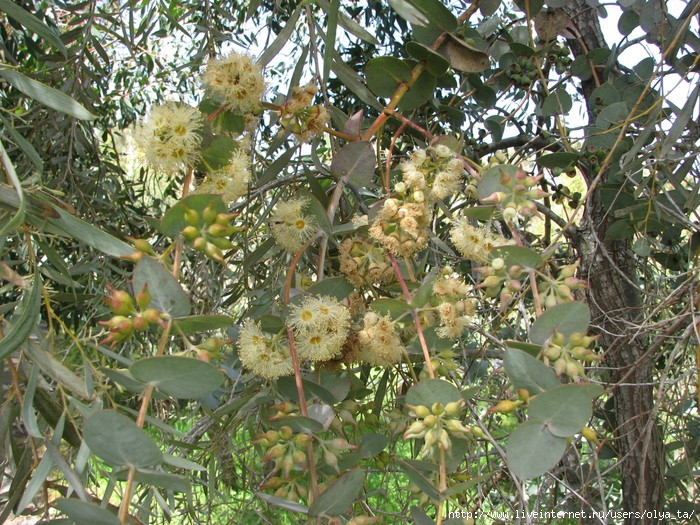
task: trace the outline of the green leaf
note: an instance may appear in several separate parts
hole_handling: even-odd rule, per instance
[[[551,93],[545,99],[542,106],[542,113],[543,117],[547,117],[557,115],[566,115],[572,109],[573,105],[571,97],[565,89],[561,88]]]
[[[506,349],[504,359],[504,367],[507,374],[516,389],[525,388],[531,395],[535,395],[561,385],[561,381],[557,377],[552,369],[526,352],[519,349],[509,348]]]
[[[432,74],[424,70],[405,94],[398,103],[398,107],[404,111],[411,111],[421,106],[433,97],[435,91],[437,80]]]
[[[135,380],[128,371],[123,371],[107,368],[100,368],[101,372],[113,381],[129,391],[140,395],[145,389],[146,385],[143,383]]]
[[[411,311],[412,307],[405,302],[395,299],[381,298],[374,301],[370,304],[370,308],[374,311],[382,315],[390,315],[393,320]]]
[[[440,53],[444,53],[448,59],[452,68],[460,72],[473,73],[477,73],[483,71],[488,68],[490,64],[488,55],[484,52],[472,46],[463,40],[453,35],[449,34],[442,45],[438,50]]]
[[[190,209],[198,212],[201,217],[204,210],[213,203],[217,213],[225,213],[228,211],[226,206],[220,196],[208,194],[196,194],[187,197],[179,201],[170,208],[164,215],[159,228],[161,232],[168,236],[173,238],[177,236],[188,224],[185,218],[185,210]]]
[[[49,217],[46,219],[49,223],[63,231],[67,235],[79,240],[108,255],[114,257],[121,257],[130,255],[137,251],[134,247],[116,238],[96,227],[72,215],[66,211],[58,207],[50,206],[51,210],[59,217]]]
[[[554,152],[556,153],[547,154],[539,156],[536,160],[537,165],[544,168],[558,168],[565,169],[569,167],[580,159],[580,154],[569,152]]]
[[[286,499],[263,493],[259,492],[255,495],[265,501],[271,505],[282,508],[289,511],[304,514],[308,514],[309,510],[306,506],[300,504]]]
[[[114,410],[101,410],[96,412],[85,421],[83,437],[91,451],[96,455],[112,466],[145,467],[156,465],[162,462],[162,454],[151,438],[129,418]]]
[[[514,177],[519,168],[517,166],[502,164],[500,165],[496,165],[490,168],[483,173],[481,180],[478,185],[478,197],[481,199],[489,197],[495,192],[499,191],[508,192],[508,188],[501,184],[501,180],[504,175]]]
[[[360,452],[365,459],[373,457],[379,454],[386,448],[389,443],[389,440],[386,435],[373,433],[370,432],[363,435],[360,441],[359,448]]]
[[[22,497],[15,510],[18,515],[22,513],[39,491],[44,487],[53,466],[53,461],[51,453],[45,453],[33,472],[32,477],[23,492]]]
[[[616,126],[624,122],[629,116],[629,108],[625,102],[615,102],[603,108],[596,119],[596,127],[605,130],[609,129],[612,126]]]
[[[184,317],[190,315],[191,307],[187,293],[183,290],[178,282],[160,261],[144,255],[136,266],[133,275],[133,289],[140,292],[147,283],[148,289],[152,296],[151,306],[172,317]]]
[[[458,22],[456,18],[449,9],[445,6],[443,2],[439,0],[406,0],[427,16],[429,25],[434,26],[442,32],[448,33],[456,30],[458,26]]]
[[[431,482],[414,466],[418,462],[410,462],[399,460],[395,462],[409,479],[412,482],[430,499],[434,501],[440,501],[440,494]]]
[[[530,479],[541,475],[556,465],[563,455],[567,446],[567,439],[553,435],[540,422],[532,421],[527,421],[515,429],[511,434],[506,444],[507,460],[508,466],[515,475],[522,479]]]
[[[544,5],[544,0],[515,0],[515,3],[520,10],[525,13],[530,17],[533,17],[539,13],[542,9]]]
[[[30,335],[40,317],[41,295],[41,280],[39,274],[35,273],[31,289],[24,291],[22,298],[14,313],[10,322],[10,328],[5,330],[5,335],[0,341],[0,360],[10,355],[22,345]]]
[[[412,406],[425,406],[430,408],[436,401],[445,405],[452,402],[463,400],[461,394],[458,388],[453,384],[441,379],[428,379],[413,384],[406,394],[405,403]]]
[[[543,265],[544,261],[538,253],[528,248],[521,246],[503,246],[492,249],[488,256],[491,261],[497,258],[503,259],[507,268],[517,265],[526,268],[536,269]]]
[[[96,116],[87,111],[84,107],[73,99],[62,92],[45,85],[26,76],[13,69],[0,65],[0,75],[11,85],[31,98],[51,108],[82,120],[94,120]]]
[[[17,131],[7,119],[0,115],[0,122],[11,136],[11,140],[21,149],[34,166],[39,175],[43,174],[44,165],[43,164],[43,160],[33,145],[29,142],[19,133]]]
[[[574,301],[573,302],[563,303],[549,309],[536,320],[530,328],[529,337],[530,341],[536,344],[542,345],[552,336],[555,331],[561,333],[568,338],[571,334],[579,332],[582,333],[587,330],[590,322],[590,311],[588,307],[584,302]]]
[[[304,389],[306,400],[309,401],[315,397],[325,403],[332,404],[337,402],[333,393],[329,390],[315,382],[309,379],[303,379],[302,384]],[[276,383],[279,391],[286,397],[295,402],[299,402],[298,393],[294,376],[284,376],[279,378]]]
[[[194,358],[178,356],[156,356],[142,359],[134,362],[130,368],[131,375],[137,380],[154,386],[163,393],[178,399],[201,399],[217,390],[224,383],[224,376],[217,368],[210,364]]]
[[[420,26],[424,26],[428,25],[429,21],[427,14],[422,11],[409,0],[389,0],[389,3],[394,11],[402,18],[412,24]]]
[[[38,345],[29,338],[24,346],[24,352],[31,361],[46,374],[52,378],[76,396],[83,399],[89,399],[89,395],[84,381],[72,371],[57,360],[48,352]]]
[[[279,429],[284,426],[287,426],[291,428],[294,433],[312,433],[319,432],[324,430],[324,425],[315,419],[309,417],[298,415],[292,415],[290,416],[285,416],[273,419],[269,423],[271,428],[275,429]]]
[[[237,147],[236,141],[229,137],[224,135],[222,136],[217,136],[206,149],[201,152],[201,160],[207,171],[212,172],[223,168],[229,164],[233,154]]]
[[[48,26],[32,14],[21,7],[16,3],[10,0],[0,0],[0,11],[5,12],[8,16],[16,21],[31,32],[39,36],[62,53],[64,57],[67,57],[67,51],[58,33],[55,29]]]
[[[591,397],[584,387],[577,384],[567,384],[558,386],[535,396],[529,400],[528,416],[530,420],[539,422],[556,437],[570,437],[579,432],[589,421],[592,416],[592,408]]]
[[[174,318],[173,322],[178,329],[187,334],[220,329],[232,326],[233,324],[233,319],[226,315],[197,315],[191,316]]]
[[[639,26],[640,20],[639,14],[634,10],[630,9],[623,12],[620,16],[617,27],[620,34],[624,36],[628,36]]]
[[[150,469],[137,469],[134,476],[135,481],[139,483],[155,486],[171,491],[176,492],[186,493],[190,491],[191,486],[188,480],[184,476],[172,474]],[[117,472],[112,476],[115,480],[124,481],[128,478],[129,470],[125,469]]]
[[[120,521],[115,515],[95,504],[70,498],[60,498],[54,502],[55,507],[64,514],[76,525],[121,525]]]
[[[406,43],[406,50],[410,56],[420,61],[424,61],[428,72],[435,77],[439,77],[446,73],[450,63],[441,55],[437,53],[427,46],[417,42],[410,41]]]
[[[333,157],[330,168],[331,172],[338,177],[343,178],[356,188],[364,188],[370,185],[374,176],[377,164],[376,155],[374,150],[369,142],[361,141],[358,141],[347,144],[337,151]]]
[[[313,377],[318,377],[319,384],[332,394],[334,403],[340,402],[346,399],[352,384],[351,376],[345,371],[339,372],[329,372],[321,370],[315,373]]]
[[[365,73],[367,84],[374,94],[381,97],[391,97],[399,86],[411,79],[411,68],[408,63],[395,57],[376,57],[369,60],[365,68]]]

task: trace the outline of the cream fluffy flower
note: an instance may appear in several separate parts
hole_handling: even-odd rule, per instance
[[[270,379],[293,373],[293,366],[289,347],[286,338],[278,338],[271,334],[264,332],[256,322],[247,319],[241,329],[238,336],[239,358],[244,366],[260,376]]]
[[[270,220],[270,228],[273,235],[277,242],[289,252],[295,252],[300,249],[305,242],[318,232],[318,228],[313,217],[304,213],[304,209],[309,205],[309,198],[294,198],[286,201],[279,201],[272,212]]]
[[[265,88],[261,67],[253,61],[251,57],[235,52],[224,58],[210,60],[202,77],[203,82],[213,94],[221,98],[231,111],[243,114],[255,112],[260,108],[260,101],[263,95]]]
[[[287,322],[292,328],[295,342],[299,356],[314,361],[325,361],[337,357],[340,353],[348,335],[351,315],[347,307],[334,298],[323,296],[318,297],[309,296],[304,298],[298,303],[290,306]]]
[[[228,165],[207,175],[206,179],[196,188],[196,193],[207,193],[220,194],[225,203],[231,203],[246,193],[251,176],[250,173],[250,159],[239,149],[234,152]]]

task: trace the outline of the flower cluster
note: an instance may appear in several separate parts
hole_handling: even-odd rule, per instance
[[[586,287],[586,282],[574,276],[581,261],[578,261],[572,264],[561,266],[556,280],[549,278],[545,278],[538,283],[538,291],[540,294],[540,299],[545,308],[550,308],[564,302],[569,302],[574,300],[573,291],[582,289]]]
[[[474,430],[464,426],[460,419],[464,406],[463,399],[445,404],[438,402],[434,403],[430,408],[422,405],[416,406],[408,406],[411,415],[418,419],[405,430],[403,439],[424,439],[424,444],[421,451],[421,457],[434,458],[438,449],[449,451],[452,445],[451,438],[468,439]]]
[[[461,187],[464,174],[464,168],[461,160],[454,156],[453,152],[446,145],[438,145],[425,149],[419,149],[413,152],[408,160],[401,164],[401,168],[403,176],[402,181],[396,185],[395,189],[400,195],[412,191],[414,202],[422,202],[426,199],[432,202],[449,197],[458,192]]]
[[[128,292],[115,289],[108,285],[109,296],[102,298],[115,316],[106,321],[100,321],[99,324],[109,328],[109,335],[98,344],[110,343],[110,348],[129,339],[136,332],[141,332],[147,330],[151,324],[163,325],[164,314],[155,309],[150,307],[152,296],[148,289],[147,282],[141,291],[136,294],[135,301]]]
[[[271,214],[270,223],[270,228],[271,232],[278,244],[288,251],[293,253],[300,249],[304,243],[317,233],[318,228],[313,216],[305,214],[304,212],[310,202],[309,198],[302,197],[278,202]]]
[[[197,186],[196,193],[205,194],[209,193],[221,195],[222,200],[228,204],[233,202],[246,193],[249,184],[251,179],[250,166],[250,160],[241,147],[234,151],[228,164],[222,168],[207,174],[206,179],[202,183]]]
[[[580,332],[572,333],[567,339],[563,333],[555,332],[545,343],[542,348],[541,353],[546,364],[551,364],[558,375],[566,375],[575,380],[585,376],[585,370],[582,362],[591,363],[602,360],[601,356],[597,354],[590,348],[598,338],[597,336],[587,336]]]
[[[258,323],[248,318],[241,328],[238,339],[239,357],[243,365],[255,373],[265,378],[272,379],[293,373],[293,367],[289,345],[287,338],[280,334],[271,334],[263,331]]]
[[[169,102],[152,108],[146,120],[137,129],[135,135],[136,143],[143,154],[147,163],[152,167],[167,174],[171,174],[181,169],[194,165],[200,153],[201,131],[205,121],[199,110],[190,106],[173,102]]]
[[[425,248],[429,239],[428,229],[431,215],[426,203],[413,201],[411,196],[404,194],[394,198],[388,198],[379,212],[369,230],[370,235],[381,244],[392,254],[402,257],[410,257]]]
[[[294,341],[299,356],[314,361],[326,361],[336,358],[340,353],[347,338],[350,326],[350,313],[347,307],[342,304],[335,298],[323,296],[319,297],[307,296],[298,303],[290,306],[287,321],[294,331]]]
[[[537,186],[544,175],[533,176],[529,175],[523,170],[517,170],[513,176],[501,170],[500,183],[503,189],[495,192],[485,198],[481,198],[481,202],[497,204],[502,207],[504,220],[513,221],[517,219],[518,215],[525,216],[532,216],[537,212],[537,208],[533,200],[542,198],[549,194]]]
[[[356,286],[370,285],[391,282],[395,277],[390,260],[384,248],[375,244],[364,235],[357,235],[344,240],[340,247],[340,271],[344,273],[350,282]]]
[[[311,105],[314,96],[317,92],[317,88],[311,82],[305,86],[301,87],[294,87],[291,95],[287,101],[280,109],[280,123],[283,128],[293,133],[299,142],[309,142],[313,137],[321,135],[330,121],[330,117],[325,107],[320,105]]]
[[[202,81],[211,93],[222,100],[225,105],[232,111],[243,115],[257,112],[260,107],[260,102],[265,89],[265,85],[260,66],[254,63],[251,57],[235,52],[226,57],[210,60],[202,77]]]
[[[389,316],[381,316],[371,311],[365,314],[363,320],[363,329],[357,332],[357,341],[360,346],[359,356],[362,361],[372,366],[389,367],[403,360],[406,350],[400,337],[395,330],[395,324]]]
[[[475,313],[474,305],[468,297],[471,288],[460,278],[450,275],[452,269],[446,268],[443,272],[443,276],[433,283],[433,296],[431,302],[437,309],[440,325],[436,331],[437,336],[445,338],[456,338],[461,336],[470,319]]]
[[[465,257],[482,264],[486,264],[489,258],[489,254],[493,248],[514,244],[514,241],[506,239],[485,229],[476,227],[470,224],[467,219],[457,219],[453,224],[450,233],[451,239],[456,249]]]
[[[184,215],[187,225],[182,231],[182,235],[186,242],[196,250],[202,252],[208,257],[221,263],[225,263],[222,250],[229,250],[235,247],[229,239],[232,234],[242,230],[231,225],[230,221],[238,215],[217,212],[212,201],[201,214],[194,209],[186,208]]]

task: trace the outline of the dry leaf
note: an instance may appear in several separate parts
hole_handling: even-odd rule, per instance
[[[453,36],[448,34],[446,40],[438,50],[442,54],[448,59],[452,68],[463,72],[472,73],[481,72],[489,67],[489,59],[486,53]]]
[[[548,42],[554,40],[558,36],[562,36],[566,38],[575,38],[568,28],[571,23],[570,17],[562,10],[556,10],[554,11],[542,11],[535,17],[534,22],[535,30],[540,40],[544,42]]]

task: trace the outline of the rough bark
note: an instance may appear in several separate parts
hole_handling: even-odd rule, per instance
[[[615,370],[612,377],[615,424],[615,448],[618,454],[623,496],[623,510],[633,513],[663,509],[663,449],[654,410],[653,367],[652,356],[647,355],[647,338],[637,332],[637,322],[643,307],[643,301],[637,283],[637,270],[628,241],[610,240],[605,239],[606,228],[615,220],[602,200],[601,189],[606,180],[604,172],[586,204],[586,213],[579,233],[577,246],[582,260],[582,268],[589,285],[588,298],[592,316],[592,329],[601,334],[600,344],[606,349],[605,364]],[[583,0],[576,0],[567,8],[577,39],[570,42],[575,54],[580,55],[593,49],[605,47],[597,13]],[[608,79],[601,79],[599,70],[592,79],[583,83],[582,92],[587,101],[598,83]],[[632,513],[624,522],[629,525],[650,524],[652,519]]]

